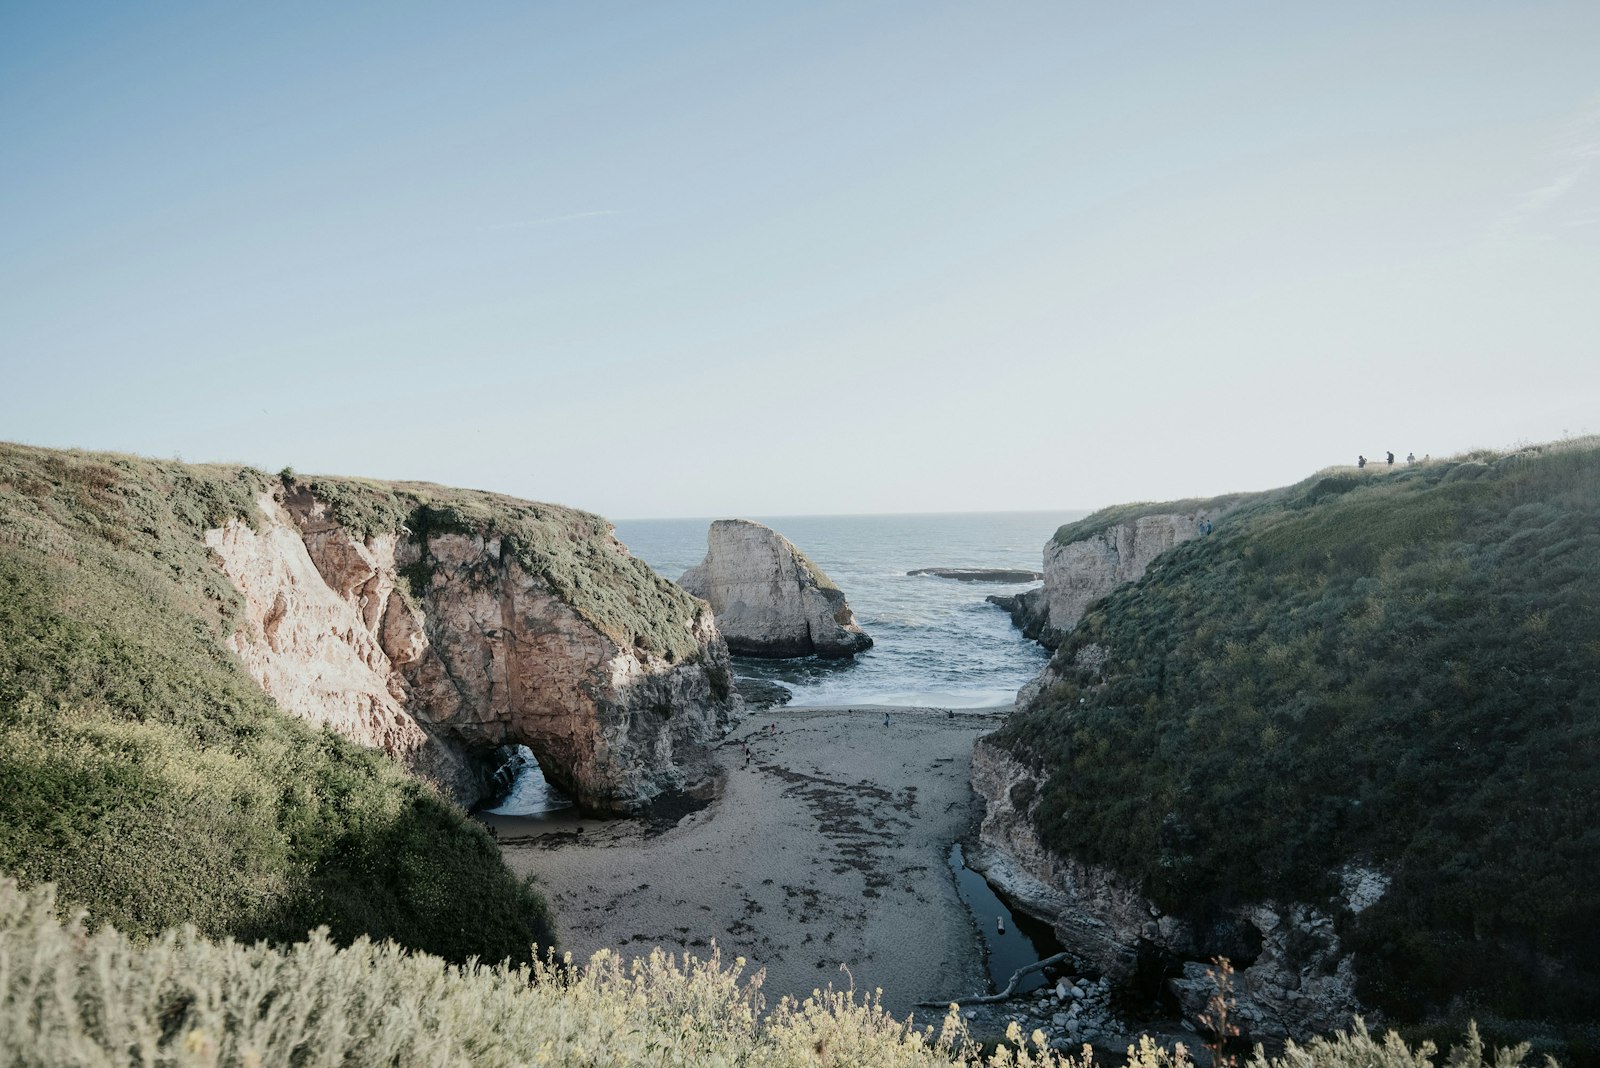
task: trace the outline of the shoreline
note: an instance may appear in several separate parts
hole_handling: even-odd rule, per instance
[[[552,905],[563,947],[581,960],[604,948],[637,957],[656,947],[706,958],[715,942],[725,961],[746,957],[746,976],[764,969],[767,1004],[829,986],[868,994],[881,987],[884,1007],[902,1019],[919,1001],[988,989],[980,937],[947,863],[950,847],[975,831],[982,807],[968,784],[972,742],[998,727],[1005,708],[963,710],[923,707],[857,705],[835,708],[785,707],[752,714],[726,736],[716,751],[718,794],[709,804],[667,827],[644,819],[599,820],[562,812],[549,817],[480,816],[498,833],[507,864],[519,875],[530,875]],[[938,1010],[920,1010],[919,1019],[935,1024]]]

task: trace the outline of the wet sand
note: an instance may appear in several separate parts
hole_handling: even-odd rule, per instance
[[[868,991],[881,986],[885,1007],[902,1017],[919,1001],[986,989],[979,939],[947,863],[950,845],[975,829],[982,808],[967,784],[972,742],[999,726],[998,714],[890,708],[891,725],[883,726],[884,709],[776,709],[752,715],[717,750],[722,779],[718,800],[667,828],[637,820],[601,821],[570,816],[540,821],[492,816],[509,866],[530,875],[555,908],[563,947],[581,959],[604,947],[639,956],[654,946],[706,956],[714,939],[726,960],[742,955],[767,974],[762,988],[771,1004],[785,994],[804,996],[825,985]],[[748,766],[740,744],[749,741]]]

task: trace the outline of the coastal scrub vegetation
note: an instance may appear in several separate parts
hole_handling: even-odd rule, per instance
[[[287,489],[302,489],[327,503],[336,521],[357,535],[398,534],[417,540],[425,549],[429,538],[447,533],[501,539],[505,552],[529,574],[539,576],[586,621],[623,648],[639,648],[676,662],[695,658],[700,646],[689,626],[702,609],[698,601],[633,557],[611,537],[611,525],[604,517],[560,506],[526,501],[496,493],[452,488],[419,482],[383,482],[369,479],[295,476],[285,480]],[[421,561],[407,569],[412,593],[425,590],[430,573],[425,550]]]
[[[185,923],[208,935],[293,941],[320,924],[339,942],[370,934],[454,959],[527,959],[553,937],[545,902],[504,867],[493,841],[460,810],[380,756],[283,713],[258,687],[224,644],[243,608],[239,596],[208,556],[203,531],[235,518],[252,522],[270,476],[243,466],[206,466],[2,444],[0,448],[0,813],[0,871],[30,885],[56,883],[63,899],[87,909],[90,919],[146,938]]]
[[[186,928],[137,944],[109,927],[89,933],[80,914],[62,923],[48,887],[24,893],[10,880],[0,880],[0,1062],[82,1066],[136,1064],[182,1068],[371,1065],[579,1066],[602,1065],[925,1068],[987,1065],[993,1068],[1092,1068],[1091,1054],[1059,1055],[1012,1025],[1006,1042],[987,1054],[970,1038],[954,1005],[938,1027],[892,1019],[873,997],[829,990],[764,1011],[759,977],[745,978],[743,960],[676,958],[660,951],[626,962],[606,951],[581,964],[552,958],[517,967],[469,962],[461,966],[365,939],[339,949],[319,930],[302,943],[282,948],[207,939]],[[1430,1043],[1411,1049],[1393,1035],[1375,1040],[1358,1021],[1351,1033],[1289,1048],[1277,1059],[1258,1052],[1247,1068],[1432,1068],[1437,1051]],[[1450,1068],[1518,1068],[1528,1047],[1500,1051],[1488,1059],[1475,1030],[1450,1058]],[[1192,1068],[1183,1047],[1167,1051],[1146,1039],[1128,1052],[1131,1068]]]
[[[1356,916],[1341,910],[1339,936],[1356,950],[1362,996],[1400,1020],[1498,1017],[1516,1032],[1542,1019],[1577,1056],[1596,1055],[1595,1007],[1600,1005],[1600,512],[1600,440],[1591,438],[1387,470],[1323,473],[1298,485],[1242,501],[1206,536],[1179,545],[1156,561],[1141,580],[1109,593],[1063,641],[1052,664],[1059,678],[994,738],[1046,776],[1032,818],[1049,847],[1135,878],[1158,904],[1207,928],[1232,905],[1267,899],[1327,902],[1338,897],[1342,864],[1378,870],[1391,880],[1386,895]],[[1063,535],[1080,536],[1100,521],[1092,517]]]

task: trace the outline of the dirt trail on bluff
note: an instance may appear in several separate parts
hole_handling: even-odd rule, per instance
[[[717,801],[666,829],[636,820],[601,821],[572,817],[541,822],[493,816],[509,866],[532,876],[556,909],[562,944],[580,958],[606,947],[634,957],[654,947],[706,956],[714,939],[727,960],[739,955],[768,973],[763,989],[770,1001],[832,984],[868,992],[881,986],[887,1008],[904,1016],[917,1000],[984,988],[978,938],[946,864],[950,844],[974,829],[981,810],[968,784],[972,742],[998,725],[993,715],[893,708],[886,728],[882,709],[851,709],[787,709],[757,714],[730,735],[718,754],[724,789]]]

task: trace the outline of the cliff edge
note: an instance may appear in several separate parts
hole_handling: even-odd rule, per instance
[[[1210,529],[1221,516],[1256,495],[1234,494],[1206,499],[1193,499],[1162,504],[1131,504],[1102,509],[1081,520],[1062,526],[1043,548],[1043,587],[1012,596],[992,596],[986,599],[1009,612],[1015,625],[1031,638],[1053,650],[1077,624],[1089,606],[1119,586],[1139,579],[1158,556]]]

